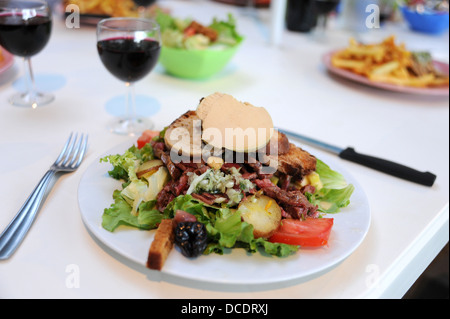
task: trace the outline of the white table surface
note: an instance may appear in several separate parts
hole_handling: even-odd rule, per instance
[[[188,109],[195,108],[200,98],[216,91],[224,92],[268,109],[276,125],[341,146],[353,146],[359,151],[393,160],[423,171],[430,171],[438,175],[435,185],[430,188],[418,185],[336,158],[337,162],[357,179],[369,198],[372,216],[370,229],[364,241],[347,259],[329,270],[311,277],[271,285],[216,285],[176,279],[132,263],[100,243],[88,231],[82,221],[78,205],[77,188],[84,171],[102,154],[119,144],[136,139],[110,133],[105,127],[113,115],[107,101],[125,92],[124,85],[111,76],[101,64],[96,51],[95,28],[83,26],[79,29],[67,29],[63,20],[56,17],[51,39],[47,47],[32,60],[37,80],[56,95],[56,100],[50,105],[33,110],[9,105],[6,98],[15,91],[23,66],[17,57],[15,66],[0,76],[0,189],[2,208],[0,212],[0,229],[7,225],[56,156],[71,131],[89,132],[90,140],[87,157],[77,172],[59,178],[48,195],[37,219],[18,251],[8,260],[0,261],[0,298],[337,298],[401,298],[449,239],[448,223],[449,175],[449,97],[439,98],[407,95],[374,89],[329,76],[321,63],[321,55],[332,49],[345,45],[350,35],[344,31],[332,30],[328,43],[317,41],[310,35],[285,31],[278,47],[270,46],[269,10],[258,10],[259,20],[243,15],[239,8],[197,0],[193,1],[163,1],[177,15],[198,17],[207,23],[213,16],[225,17],[227,12],[233,12],[238,19],[239,29],[246,37],[245,43],[226,70],[207,81],[191,81],[178,79],[165,74],[161,65],[136,85],[137,94],[153,97],[161,107],[152,117],[159,130]],[[407,42],[409,49],[429,49],[438,59],[448,62],[448,33],[438,37],[411,33],[405,25],[386,27],[361,36],[370,40],[379,40],[394,32],[399,40]],[[74,287],[67,283],[75,268],[79,273],[79,285]],[[149,113],[145,106],[140,111]]]

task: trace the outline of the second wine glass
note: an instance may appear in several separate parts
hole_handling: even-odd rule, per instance
[[[27,92],[14,94],[10,99],[10,103],[16,106],[22,106],[35,108],[52,102],[54,98],[53,94],[37,92],[31,62],[31,57],[42,51],[49,41],[52,27],[52,15],[51,10],[46,1],[42,0],[18,0],[12,1],[0,0],[0,45],[5,49],[14,55],[24,58],[25,64],[25,78],[27,86]]]
[[[110,125],[110,130],[118,134],[137,135],[147,129],[151,129],[154,126],[150,119],[136,116],[135,101],[134,83],[142,79],[152,71],[158,60],[161,48],[161,39],[159,26],[155,21],[150,19],[130,18],[109,18],[99,22],[97,28],[97,47],[100,58],[103,64],[110,73],[120,80],[124,82],[128,88],[126,102],[127,112],[125,116]]]

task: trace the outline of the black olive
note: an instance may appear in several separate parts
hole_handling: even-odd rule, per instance
[[[207,245],[207,234],[205,225],[199,222],[180,222],[177,226],[175,230],[175,241],[176,245],[180,248],[183,255],[187,257],[195,257],[201,255],[205,249]]]

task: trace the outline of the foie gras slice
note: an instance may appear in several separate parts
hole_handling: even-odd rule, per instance
[[[202,138],[204,142],[211,145],[215,148],[225,148],[232,151],[245,153],[254,152],[266,146],[274,133],[273,122],[271,117],[265,108],[255,106],[246,102],[240,102],[230,95],[221,93],[215,93],[201,100],[197,110],[197,114],[202,120]]]

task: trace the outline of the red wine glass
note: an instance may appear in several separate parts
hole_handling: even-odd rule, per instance
[[[52,27],[52,19],[51,10],[46,1],[40,0],[16,0],[12,1],[0,0],[0,45],[12,54],[16,56],[23,57],[25,62],[25,77],[27,85],[27,91],[13,95],[10,99],[10,103],[17,106],[37,107],[48,104],[54,100],[54,96],[52,94],[37,92],[31,62],[31,57],[37,54],[45,47],[49,40]]]
[[[108,71],[118,79],[124,82],[128,88],[128,91],[126,100],[127,112],[126,116],[112,123],[109,128],[115,133],[131,135],[138,135],[146,129],[150,129],[154,126],[150,119],[136,116],[135,107],[135,102],[134,83],[142,79],[150,73],[155,66],[158,60],[161,48],[161,39],[159,26],[154,20],[137,18],[108,18],[99,22],[97,26],[97,48],[101,61]]]

